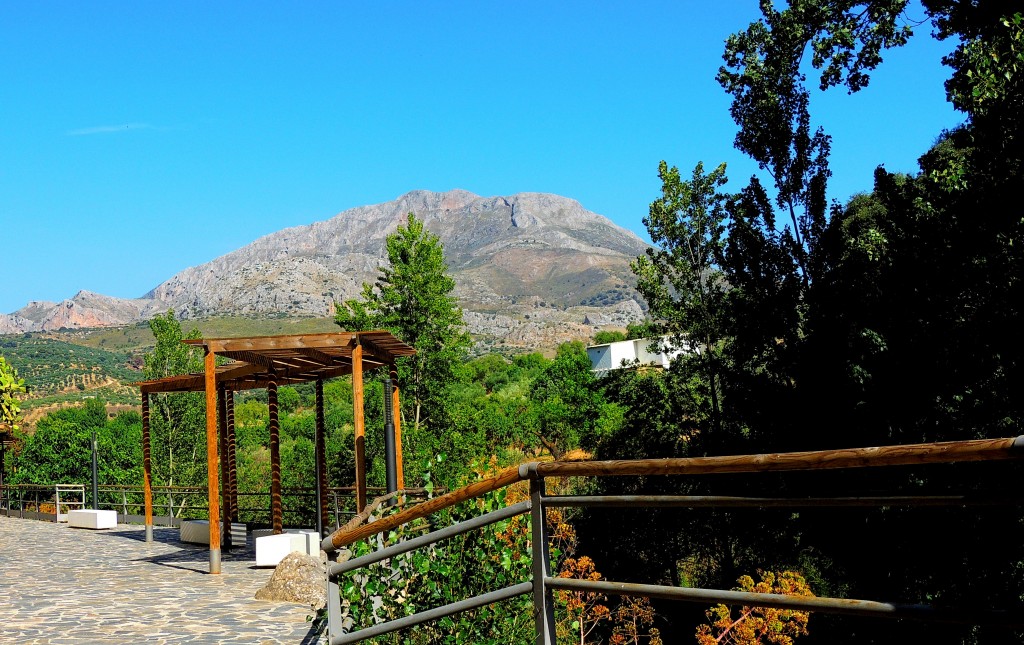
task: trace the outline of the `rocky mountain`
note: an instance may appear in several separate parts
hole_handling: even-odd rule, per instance
[[[33,302],[11,315],[0,315],[0,333],[67,328],[114,326],[137,322],[172,307],[185,318],[231,315],[330,316],[335,302],[358,296],[363,282],[372,282],[384,257],[384,240],[412,211],[442,242],[470,330],[481,338],[517,346],[590,336],[595,326],[622,326],[643,316],[628,263],[647,247],[640,238],[570,199],[548,194],[522,193],[506,197],[482,197],[460,190],[441,193],[415,190],[387,203],[350,209],[327,220],[279,231],[202,265],[186,269],[138,299],[117,299],[85,291],[61,303]]]

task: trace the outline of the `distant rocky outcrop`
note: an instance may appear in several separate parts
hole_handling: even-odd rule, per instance
[[[0,334],[13,334],[21,332],[31,328],[32,322],[16,315],[0,314]]]
[[[70,299],[57,303],[34,301],[11,315],[0,315],[0,333],[16,333],[26,331],[50,331],[66,328],[70,329],[119,326],[143,320],[167,309],[166,305],[148,298],[136,299],[124,299],[107,296],[82,290]]]
[[[482,197],[460,190],[445,192],[413,191],[387,203],[350,209],[327,220],[276,232],[205,264],[183,270],[139,299],[119,299],[84,291],[61,303],[34,302],[13,314],[0,317],[0,333],[131,324],[172,308],[186,319],[226,315],[331,316],[334,302],[358,296],[363,282],[372,282],[384,258],[384,239],[413,212],[441,240],[471,332],[498,342],[526,345],[592,335],[593,326],[622,326],[643,316],[628,263],[647,247],[640,238],[570,199],[549,194],[523,193],[505,197]]]

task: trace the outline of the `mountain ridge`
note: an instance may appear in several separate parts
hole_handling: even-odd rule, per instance
[[[443,192],[414,190],[385,203],[350,208],[324,220],[276,231],[203,264],[184,269],[137,299],[120,299],[84,290],[58,304],[37,300],[10,314],[0,314],[0,333],[130,325],[172,308],[183,318],[201,318],[216,315],[267,316],[330,316],[335,302],[359,296],[363,282],[372,282],[385,259],[384,240],[412,213],[441,239],[460,303],[465,308],[471,333],[511,344],[589,336],[594,326],[621,326],[642,318],[643,310],[628,263],[648,247],[637,235],[586,209],[576,200],[545,193],[519,193],[507,196],[482,197],[460,189]]]

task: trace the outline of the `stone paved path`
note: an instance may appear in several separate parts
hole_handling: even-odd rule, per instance
[[[0,516],[0,644],[63,645],[141,643],[239,643],[312,645],[321,641],[320,626],[306,621],[313,612],[304,605],[254,600],[254,593],[269,579],[272,569],[255,569],[252,550],[238,549],[224,552],[221,575],[208,575],[208,551],[204,546],[179,543],[177,529],[155,527],[153,543],[145,543],[143,527],[120,525],[115,529],[96,531],[71,528],[64,524]]]

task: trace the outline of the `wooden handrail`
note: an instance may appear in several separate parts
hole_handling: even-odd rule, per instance
[[[835,469],[1017,459],[1024,457],[1024,436],[1014,438],[960,441],[864,448],[766,454],[662,459],[561,462],[541,462],[532,467],[539,476],[589,476],[656,475],[691,475]]]
[[[396,514],[350,530],[340,529],[322,541],[321,549],[330,552],[359,540],[397,527],[401,525],[426,516],[465,501],[499,489],[521,480],[520,467],[511,467],[494,476],[426,501]]]
[[[835,469],[1019,459],[1024,458],[1024,435],[1014,438],[974,440],[862,448],[748,455],[636,460],[532,462],[509,468],[496,475],[419,504],[396,514],[350,530],[339,530],[322,540],[321,549],[330,552],[364,538],[380,533],[522,480],[558,476],[691,475]]]

